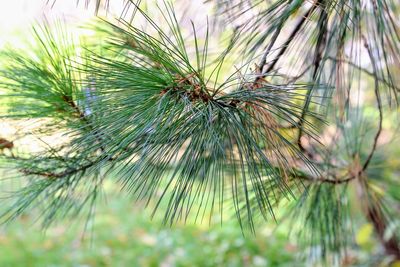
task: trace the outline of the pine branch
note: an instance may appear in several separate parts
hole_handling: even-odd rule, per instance
[[[10,158],[20,172],[29,177],[30,183],[18,193],[18,198],[1,218],[13,218],[36,203],[44,204],[45,224],[50,223],[61,210],[67,214],[76,207],[78,212],[89,199],[95,199],[103,180],[112,173],[135,198],[164,211],[164,223],[171,224],[178,220],[186,221],[193,212],[195,220],[215,211],[222,212],[228,199],[242,228],[248,225],[253,232],[257,215],[264,219],[276,218],[275,209],[281,200],[300,198],[295,202],[299,210],[293,221],[302,220],[302,236],[312,245],[321,247],[322,258],[330,252],[341,253],[348,241],[347,185],[356,180],[363,188],[363,199],[368,200],[365,215],[374,227],[388,254],[399,256],[397,236],[385,241],[382,236],[389,223],[380,202],[371,199],[366,176],[375,159],[382,128],[385,107],[380,85],[385,83],[397,100],[397,90],[390,64],[399,59],[399,36],[391,9],[386,0],[372,1],[372,10],[356,1],[313,1],[309,7],[307,1],[276,1],[254,18],[240,25],[230,44],[215,59],[210,56],[208,27],[203,41],[193,24],[193,38],[184,37],[172,5],[166,4],[161,7],[162,22],[153,20],[139,6],[129,2],[151,28],[147,29],[121,19],[118,24],[99,23],[109,38],[104,53],[91,51],[83,55],[83,63],[76,67],[73,48],[65,49],[45,30],[45,38],[38,38],[40,45],[33,58],[22,51],[11,50],[5,53],[6,69],[1,71],[5,79],[6,97],[17,97],[13,101],[9,118],[51,118],[43,132],[50,134],[55,129],[67,132],[69,139],[59,146],[48,145],[40,155],[31,154],[26,158],[15,156]],[[373,77],[379,124],[371,145],[364,157],[364,149],[350,142],[341,147],[349,136],[341,122],[353,113],[349,106],[351,85],[355,69]],[[323,148],[321,144],[311,144],[310,149],[302,144],[302,137],[307,135],[315,139],[320,129],[316,122],[320,117],[317,106],[339,104],[340,114],[329,114],[341,130],[341,139],[331,147]],[[352,63],[357,53],[357,37],[361,36],[372,65],[372,72]],[[248,62],[225,78],[223,64],[235,49]],[[292,28],[273,60],[267,62],[274,48],[297,12],[302,11],[307,8]],[[283,59],[295,59],[286,76],[275,69]],[[255,71],[246,71],[260,47],[264,48]],[[333,90],[346,90],[347,95],[336,103],[332,99]],[[369,41],[362,33],[369,24],[373,25]],[[288,137],[283,128],[297,130],[297,137]],[[249,9],[264,8],[257,2],[248,1]],[[85,96],[83,84],[91,84],[91,96]],[[12,147],[9,143],[0,141],[0,150]],[[249,10],[240,10],[231,17],[238,18]],[[300,84],[296,82],[308,77],[311,83]],[[302,66],[295,74],[291,74],[298,64]],[[240,7],[235,0],[230,7]],[[349,70],[342,67],[344,62]]]
[[[166,4],[165,20],[171,34],[162,29],[137,6],[138,11],[146,20],[156,34],[152,35],[126,21],[118,25],[105,23],[110,40],[106,45],[109,52],[105,54],[89,53],[80,61],[89,63],[74,68],[72,64],[57,61],[45,44],[49,40],[55,52],[60,55],[60,49],[50,35],[48,40],[41,40],[43,61],[52,60],[55,67],[49,72],[44,63],[35,63],[16,52],[10,52],[10,63],[21,62],[14,58],[23,58],[22,63],[7,69],[8,88],[27,98],[47,101],[44,109],[35,108],[37,116],[54,116],[60,112],[58,106],[62,105],[71,117],[78,117],[78,122],[69,125],[73,138],[66,143],[64,154],[53,156],[60,148],[50,146],[46,154],[24,160],[15,160],[21,172],[44,184],[36,192],[30,191],[29,197],[40,199],[41,195],[62,184],[62,190],[68,191],[69,180],[75,180],[78,185],[87,173],[98,173],[118,167],[118,175],[123,187],[138,198],[149,202],[160,189],[163,193],[154,206],[156,210],[162,201],[166,201],[165,222],[170,224],[179,219],[186,219],[195,201],[202,201],[201,209],[217,207],[222,212],[224,199],[229,198],[235,203],[238,219],[242,225],[247,224],[253,229],[253,210],[259,210],[265,218],[274,216],[273,205],[275,194],[290,195],[290,189],[286,184],[286,178],[292,169],[294,159],[304,161],[304,166],[313,167],[288,139],[279,132],[277,118],[292,124],[301,112],[301,107],[294,102],[309,85],[280,85],[265,83],[252,84],[247,77],[237,84],[238,90],[230,90],[232,79],[219,84],[217,80],[222,64],[234,45],[230,44],[213,63],[209,65],[207,39],[201,51],[196,34],[193,41],[197,52],[193,58],[188,54],[186,45],[172,7]],[[82,94],[81,84],[92,84],[91,99]],[[98,174],[89,181],[93,186],[88,195],[96,194]],[[90,108],[90,116],[79,105],[82,98]],[[243,201],[246,206],[246,214],[240,213],[238,203]],[[72,79],[74,71],[89,81]],[[255,203],[249,200],[249,190],[257,195]],[[271,188],[258,182],[268,177]],[[21,210],[26,203],[22,194],[21,204],[16,204]],[[227,196],[226,184],[235,189]],[[47,92],[53,92],[54,98],[46,99]],[[33,69],[40,75],[30,75]],[[14,76],[16,70],[24,75]]]

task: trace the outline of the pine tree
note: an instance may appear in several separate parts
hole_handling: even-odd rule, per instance
[[[391,128],[390,120],[396,116],[399,86],[400,58],[399,4],[390,0],[340,1],[236,0],[208,0],[215,8],[210,23],[192,26],[191,35],[184,34],[174,7],[167,1],[158,7],[163,17],[157,19],[143,8],[146,1],[128,1],[123,15],[115,22],[111,18],[97,21],[94,26],[101,41],[76,42],[60,23],[52,27],[46,24],[33,27],[36,45],[28,50],[9,48],[2,51],[1,88],[7,103],[2,111],[3,117],[15,120],[43,121],[28,134],[39,136],[63,132],[63,137],[54,144],[45,142],[39,154],[26,151],[9,140],[0,139],[0,153],[7,168],[13,167],[13,179],[23,179],[25,184],[11,196],[13,201],[0,217],[6,221],[14,219],[28,209],[39,207],[45,227],[58,218],[77,216],[85,205],[92,206],[101,192],[104,180],[116,177],[125,191],[163,213],[166,225],[190,218],[201,219],[207,214],[219,214],[232,209],[243,230],[257,231],[255,225],[264,220],[288,218],[293,224],[294,233],[311,248],[310,252],[326,260],[343,257],[352,241],[351,210],[358,209],[372,225],[385,253],[395,260],[400,260],[400,246],[398,232],[391,230],[398,219],[400,182],[395,174],[385,174],[380,166],[388,160],[385,156],[391,149],[382,145],[385,128]],[[277,210],[284,204],[290,211],[278,217]],[[226,46],[218,53],[213,50],[216,42]],[[96,11],[110,3],[97,0]],[[167,208],[161,211],[158,207],[164,201]],[[177,0],[176,6],[185,4]]]

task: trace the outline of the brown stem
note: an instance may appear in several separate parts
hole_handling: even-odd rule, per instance
[[[397,86],[391,83],[385,79],[380,77],[376,77],[374,73],[364,68],[349,60],[336,58],[334,57],[326,57],[326,59],[338,62],[344,63],[352,67],[357,69],[357,70],[361,71],[370,76],[372,76],[380,82],[381,82],[392,88],[398,90],[396,91],[400,91],[400,87]]]
[[[82,121],[93,131],[93,134],[98,143],[99,143],[101,152],[105,153],[105,149],[102,144],[103,143],[103,139],[95,129],[94,131],[94,127],[91,125],[89,120],[81,110],[75,103],[71,96],[65,95],[63,95],[62,98],[77,114]]]
[[[388,220],[384,213],[382,206],[378,197],[370,190],[366,180],[364,176],[359,179],[358,187],[360,199],[360,203],[363,203],[364,207],[363,207],[365,215],[367,219],[373,226],[377,236],[383,247],[387,255],[394,257],[394,261],[396,260],[400,260],[400,243],[397,236],[394,234],[388,239],[384,236],[388,228]]]
[[[290,44],[300,31],[302,27],[307,20],[313,12],[319,5],[319,1],[316,2],[318,3],[313,4],[313,6],[308,9],[308,10],[298,22],[286,41],[283,45],[279,52],[277,56],[268,67],[262,74],[259,78],[263,78],[271,71],[272,71],[279,60],[286,51],[290,45]],[[260,67],[262,70],[263,66],[264,65],[262,65],[258,67]],[[268,53],[265,53],[268,55],[269,51],[267,50]]]
[[[334,184],[336,185],[348,183],[358,177],[356,175],[350,176],[346,178],[338,178],[334,177],[333,179],[328,178],[324,178],[320,176],[317,177],[309,175],[310,174],[301,173],[300,174],[296,174],[297,179],[298,178],[312,182],[318,182],[323,183]]]
[[[372,51],[369,45],[365,36],[362,36],[364,42],[364,46],[368,52],[373,69],[374,77],[375,77],[374,81],[375,87],[374,91],[377,102],[379,113],[379,119],[378,130],[375,136],[373,145],[372,149],[367,158],[363,166],[363,170],[364,172],[367,168],[376,150],[379,137],[382,131],[383,115],[382,107],[382,103],[379,91],[379,84],[377,72],[378,72],[377,68],[376,63],[373,57]]]
[[[62,178],[85,170],[89,168],[95,164],[94,160],[93,162],[90,162],[78,168],[70,168],[62,172],[57,173],[55,172],[36,171],[28,170],[30,169],[25,169],[21,170],[21,172],[27,175],[36,175],[48,178]]]

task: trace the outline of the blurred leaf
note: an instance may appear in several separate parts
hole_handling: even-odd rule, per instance
[[[372,240],[372,236],[374,231],[373,225],[369,223],[367,223],[360,227],[356,234],[356,243],[362,247],[367,248],[371,247]]]

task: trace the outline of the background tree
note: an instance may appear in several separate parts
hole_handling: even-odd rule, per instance
[[[29,133],[39,137],[63,132],[63,138],[54,143],[43,142],[41,153],[32,153],[7,140],[2,143],[13,145],[0,148],[8,168],[11,164],[16,171],[9,175],[26,181],[24,186],[12,194],[12,201],[2,217],[5,221],[13,219],[30,207],[42,207],[42,217],[45,227],[59,217],[77,215],[84,205],[93,205],[101,190],[104,179],[116,177],[124,189],[156,210],[165,201],[164,219],[167,224],[192,218],[196,221],[211,213],[223,214],[223,210],[233,210],[244,231],[254,231],[260,220],[290,218],[295,234],[310,247],[310,254],[330,261],[344,256],[353,236],[350,210],[358,209],[371,224],[386,253],[394,260],[400,260],[400,246],[395,225],[399,210],[399,180],[395,172],[391,175],[383,175],[385,160],[390,150],[385,144],[393,144],[398,136],[391,122],[396,118],[400,49],[399,17],[398,4],[388,0],[348,1],[215,1],[207,1],[215,8],[211,22],[192,26],[189,34],[184,33],[180,16],[169,2],[162,3],[157,14],[150,14],[146,1],[128,2],[119,21],[98,21],[94,26],[100,39],[76,42],[60,23],[50,29],[48,25],[35,26],[36,45],[28,50],[7,49],[2,52],[2,86],[7,103],[3,116],[14,119],[40,119],[41,124]],[[288,206],[290,212],[282,214],[276,212],[283,206]],[[96,11],[103,5],[108,6],[108,2],[96,1]],[[191,4],[177,1],[174,6]]]

